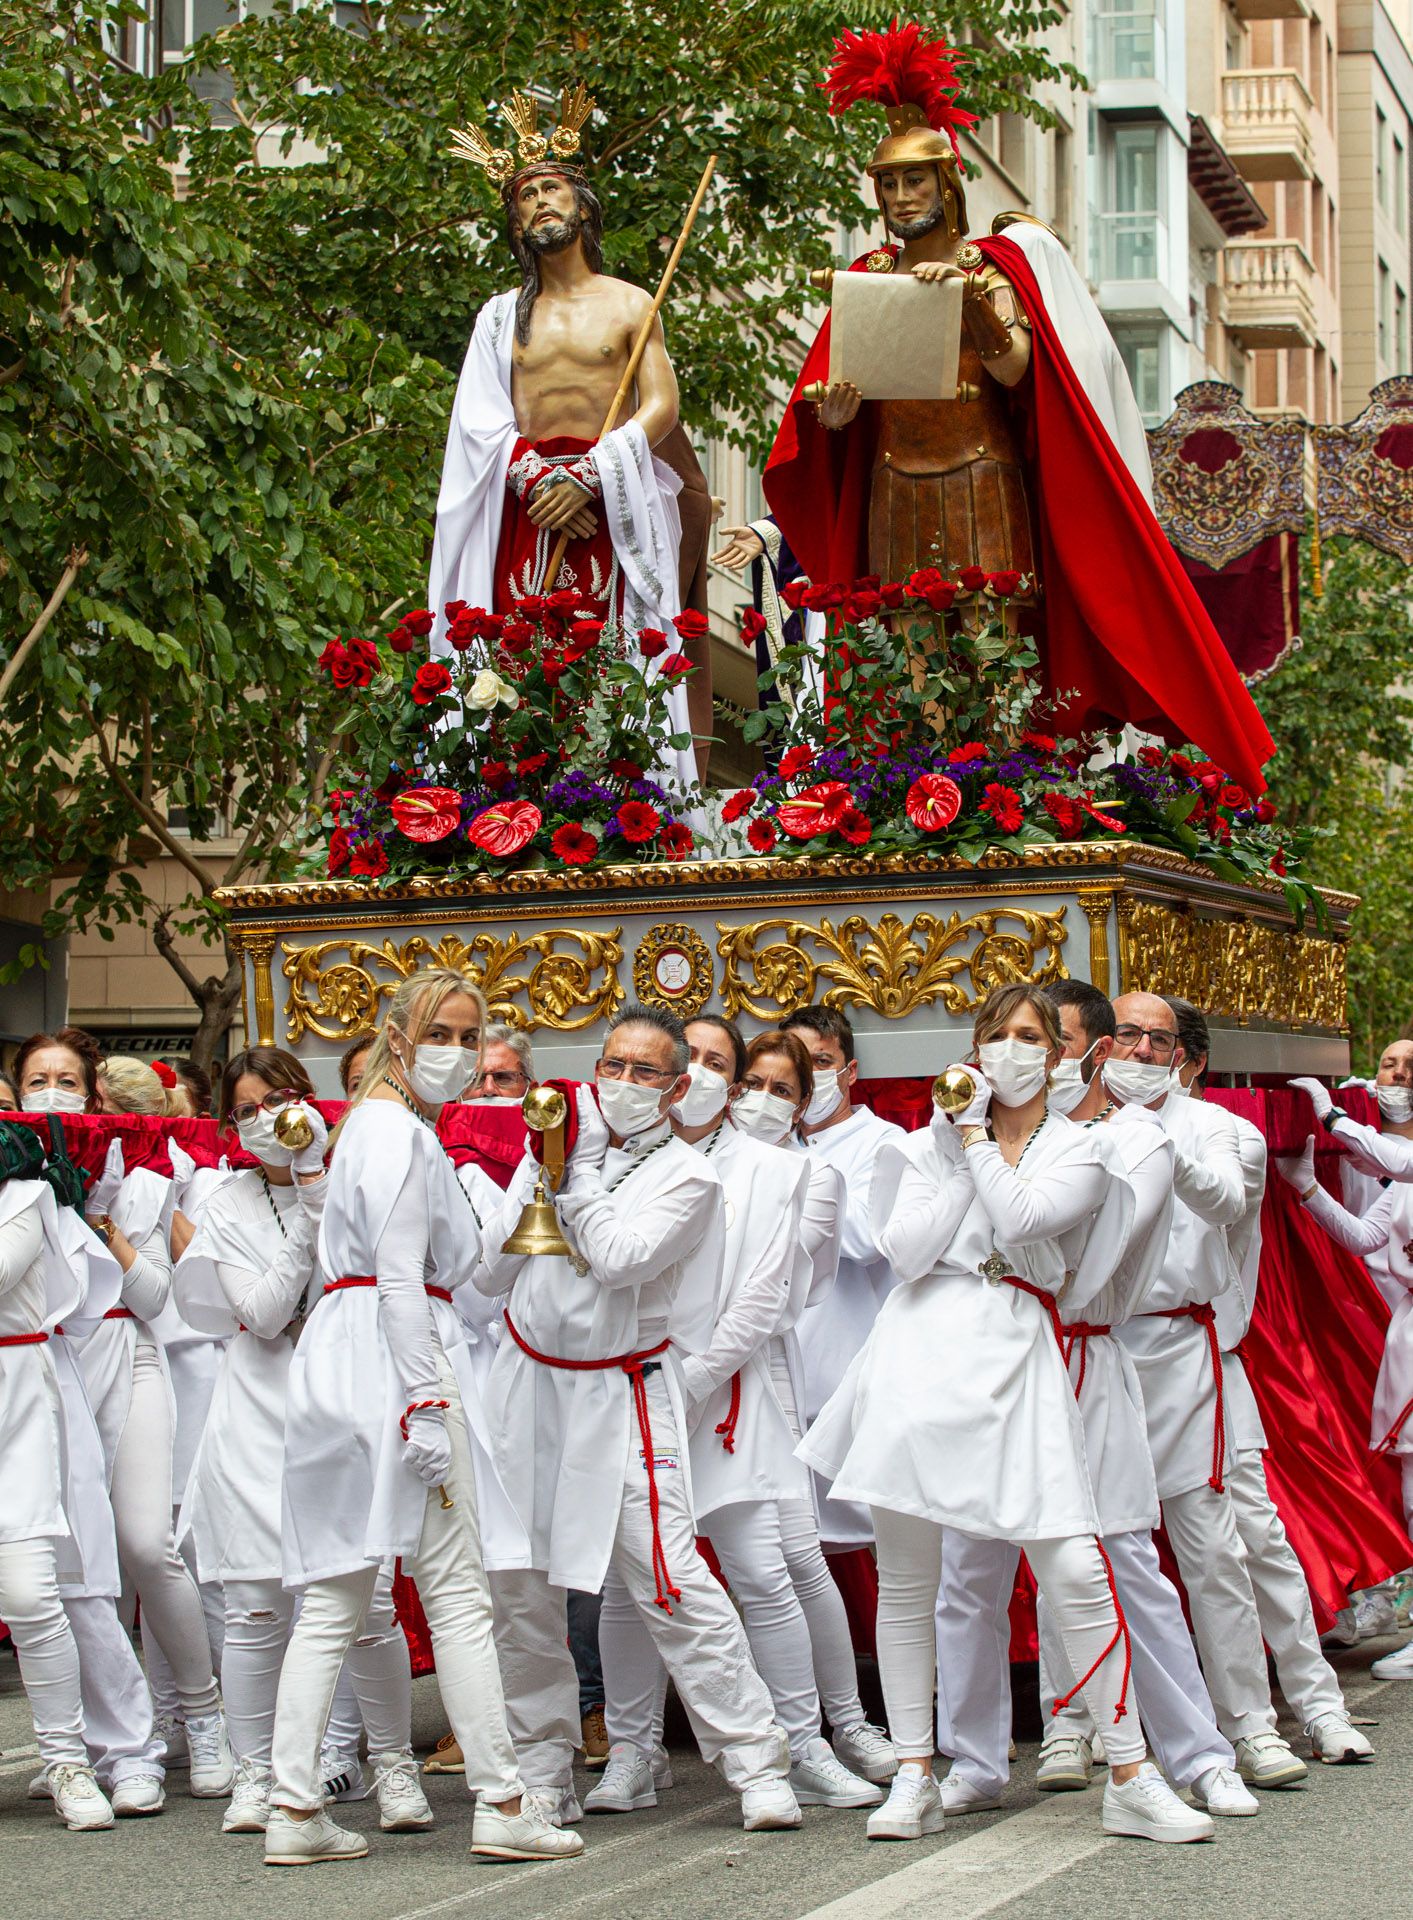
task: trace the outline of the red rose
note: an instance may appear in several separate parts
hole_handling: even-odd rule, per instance
[[[670,821],[662,829],[658,843],[667,860],[673,862],[684,861],[694,848],[694,837],[689,828],[682,822]]]
[[[1018,570],[1006,570],[990,573],[988,583],[990,591],[998,597],[1006,597],[1016,592],[1022,577]]]
[[[1057,743],[1054,737],[1034,731],[1023,731],[1020,737],[1021,744],[1038,753],[1045,754],[1055,753]]]
[[[405,837],[421,843],[434,843],[449,836],[460,823],[460,794],[450,788],[430,786],[407,790],[391,801],[391,811],[396,824]]]
[[[910,822],[920,831],[930,833],[940,831],[954,821],[961,809],[962,799],[961,791],[955,781],[943,774],[929,773],[921,776],[910,785],[905,798],[905,811]]]
[[[604,620],[583,618],[575,621],[571,627],[571,639],[573,643],[570,656],[575,659],[582,658],[598,644],[601,638],[605,624]]]
[[[780,598],[793,611],[799,611],[805,602],[806,596],[810,591],[810,584],[807,579],[797,578],[780,589]]]
[[[1173,752],[1170,757],[1170,765],[1173,771],[1181,776],[1188,777],[1192,776],[1195,770],[1193,762],[1186,756],[1177,752]]]
[[[723,805],[722,818],[725,823],[733,822],[749,811],[755,803],[758,796],[752,788],[737,790]]]
[[[803,596],[802,604],[806,610],[818,612],[831,612],[842,606],[844,598],[844,590],[839,584],[828,583],[809,586]]]
[[[480,636],[492,645],[501,638],[505,622],[505,616],[482,610],[476,610],[478,629]]]
[[[428,609],[416,609],[402,616],[400,624],[416,637],[426,637],[431,631],[435,623],[435,615]]]
[[[351,677],[345,684],[367,687],[380,664],[376,647],[371,643],[355,637],[346,642],[346,658]]]
[[[447,632],[447,641],[454,650],[461,652],[469,650],[479,636],[479,610],[467,610],[458,615],[451,623]]]
[[[1069,796],[1051,792],[1045,795],[1042,803],[1045,809],[1056,823],[1062,839],[1071,840],[1079,838],[1083,828],[1083,811],[1078,802]]]
[[[557,689],[564,675],[571,663],[564,655],[547,653],[541,659],[541,669],[547,686],[552,690]]]
[[[361,842],[352,849],[349,871],[353,877],[379,877],[387,871],[389,863],[386,849],[380,839],[372,838]]]
[[[753,850],[762,854],[770,852],[775,846],[778,837],[775,827],[768,819],[761,818],[751,821],[747,834],[748,841]]]
[[[519,616],[533,623],[538,623],[545,611],[545,602],[542,596],[525,596],[514,603]]]
[[[466,610],[467,602],[457,599],[445,603],[444,612],[448,623],[455,619],[459,614]]]
[[[337,826],[330,835],[328,853],[327,870],[328,876],[334,876],[343,872],[350,862],[351,836],[347,829]]]
[[[661,817],[655,808],[642,801],[626,800],[617,809],[616,819],[622,837],[632,845],[649,843],[657,833],[661,824]]]
[[[335,687],[343,691],[358,683],[359,677],[358,671],[341,640],[335,639],[327,643],[320,656],[317,664],[320,669],[328,673]]]
[[[964,592],[976,592],[984,589],[988,577],[985,570],[977,566],[969,566],[960,570],[957,583]]]
[[[968,742],[951,750],[948,755],[948,763],[964,765],[968,763],[987,760],[988,756],[988,749],[979,742]]]
[[[576,613],[579,609],[583,596],[577,589],[562,588],[556,590],[544,598],[543,605],[545,610],[564,615]]]
[[[618,759],[609,763],[608,771],[611,776],[625,780],[637,780],[642,778],[642,770],[635,762],[625,759]]]
[[[836,827],[845,810],[852,806],[852,797],[846,785],[838,781],[827,781],[812,786],[792,800],[781,804],[776,811],[779,827],[792,838],[803,840],[831,831]]]
[[[695,671],[693,664],[685,654],[673,653],[666,656],[661,663],[660,672],[663,677],[675,677]]]
[[[428,661],[418,668],[412,687],[412,697],[415,703],[425,705],[451,689],[452,683],[451,674],[442,661]]]
[[[400,654],[407,654],[413,649],[415,642],[413,634],[405,624],[399,624],[388,637],[388,644],[391,651]]]
[[[884,603],[881,593],[875,589],[860,589],[849,595],[845,602],[844,609],[846,619],[855,623],[876,616],[881,610]]]
[[[551,755],[547,752],[537,752],[520,758],[517,763],[517,773],[524,778],[538,773],[551,763]]]
[[[804,744],[790,748],[782,757],[779,767],[781,779],[790,780],[813,764],[815,756],[814,749]]]
[[[1257,821],[1263,824],[1269,824],[1276,819],[1276,808],[1269,800],[1264,798],[1258,802],[1255,810]]]
[[[667,650],[667,640],[664,631],[649,628],[641,630],[639,637],[639,650],[642,657],[649,660],[659,657]]]
[[[884,606],[892,611],[902,607],[906,594],[906,587],[901,582],[883,582],[878,589]]]
[[[743,608],[740,618],[740,628],[743,644],[749,648],[754,646],[756,640],[767,631],[767,623],[762,613],[753,608]]]
[[[673,618],[672,623],[680,639],[685,642],[702,639],[709,630],[708,617],[696,609],[688,608]]]
[[[856,806],[851,805],[844,808],[838,819],[835,830],[851,844],[857,846],[865,844],[871,836],[872,827],[867,815]]]
[[[1162,749],[1152,746],[1144,746],[1138,750],[1137,758],[1140,764],[1152,769],[1159,768],[1163,764],[1164,756]]]
[[[531,802],[524,800],[498,801],[474,817],[467,827],[467,838],[476,846],[498,858],[510,857],[524,848],[539,829],[543,820],[541,810]]]
[[[567,865],[580,866],[587,864],[598,854],[600,843],[598,838],[576,823],[567,823],[556,830],[551,841],[551,849],[555,856]]]
[[[1013,833],[1019,830],[1023,822],[1023,807],[1020,794],[1010,787],[993,781],[985,787],[982,799],[979,804],[980,810],[988,813],[1001,831],[1005,833]]]
[[[512,777],[511,770],[507,763],[499,760],[490,760],[483,765],[480,771],[481,782],[493,791],[499,793],[509,784]]]
[[[1246,809],[1250,804],[1250,797],[1244,788],[1235,782],[1222,786],[1219,796],[1220,805],[1236,810]]]
[[[512,654],[521,655],[528,651],[533,644],[535,630],[529,621],[519,618],[511,617],[504,620],[501,635],[502,644]]]

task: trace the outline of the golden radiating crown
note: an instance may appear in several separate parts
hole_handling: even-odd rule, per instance
[[[452,130],[452,153],[482,167],[493,184],[502,188],[518,172],[537,167],[551,158],[567,167],[579,157],[583,129],[596,104],[581,82],[573,89],[563,88],[558,123],[552,135],[538,131],[539,105],[533,97],[516,89],[503,113],[516,137],[516,152],[495,146],[479,127]]]

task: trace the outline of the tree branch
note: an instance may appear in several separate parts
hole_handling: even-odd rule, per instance
[[[177,951],[170,927],[170,910],[164,909],[157,917],[152,928],[153,943],[159,954],[176,973],[184,986],[198,1006],[204,1005],[205,988]]]
[[[22,355],[19,359],[0,370],[0,387],[10,384],[20,376],[26,364],[26,357]]]
[[[87,548],[74,548],[70,552],[66,566],[55,589],[46,605],[14,653],[0,678],[0,705],[24,662],[49,625],[65,599],[79,572],[88,563],[89,555]]]
[[[199,884],[203,898],[211,892],[210,877],[191,854],[172,834],[167,824],[152,806],[147,805],[126,779],[107,741],[106,734],[88,702],[80,698],[80,709],[89,725],[106,772],[117,788],[169,854],[181,864]]]

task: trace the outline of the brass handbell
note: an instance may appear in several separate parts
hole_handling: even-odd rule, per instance
[[[313,1143],[314,1133],[308,1117],[301,1104],[292,1103],[278,1110],[273,1121],[273,1131],[280,1145],[292,1151],[299,1151]]]
[[[503,1253],[572,1257],[573,1250],[564,1239],[555,1210],[546,1190],[557,1191],[563,1176],[565,1156],[564,1131],[569,1109],[564,1095],[556,1088],[537,1085],[530,1087],[522,1102],[522,1114],[527,1128],[544,1136],[542,1165],[531,1200],[524,1206],[517,1226],[502,1248]]]
[[[932,1086],[932,1095],[935,1106],[942,1112],[954,1114],[969,1106],[976,1095],[976,1079],[970,1071],[961,1065],[953,1064],[937,1076]]]

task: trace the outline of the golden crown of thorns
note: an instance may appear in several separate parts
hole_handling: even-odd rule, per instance
[[[575,88],[563,88],[557,126],[549,135],[538,130],[539,104],[530,96],[516,89],[502,112],[516,135],[516,151],[494,145],[480,128],[453,129],[451,152],[482,168],[492,183],[502,189],[516,173],[551,160],[570,166],[579,156],[583,128],[596,104],[581,82]]]

